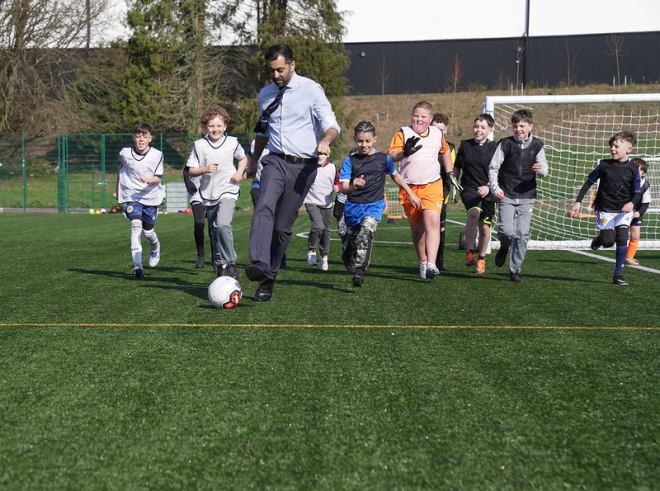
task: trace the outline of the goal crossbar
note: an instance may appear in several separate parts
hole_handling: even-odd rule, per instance
[[[618,131],[631,130],[637,134],[638,141],[630,157],[643,157],[649,165],[647,179],[651,184],[651,202],[642,227],[639,249],[660,249],[660,190],[660,93],[631,94],[540,95],[536,96],[485,96],[483,111],[492,115],[495,121],[494,139],[511,135],[510,116],[517,109],[529,109],[533,112],[534,122],[533,134],[544,142],[549,166],[548,176],[537,180],[538,193],[533,214],[529,247],[535,249],[589,249],[593,237],[597,234],[592,204],[593,196],[584,202],[579,214],[572,218],[567,217],[567,212],[588,175],[601,159],[609,158],[608,139]],[[500,245],[493,242],[493,249]],[[597,183],[591,190],[597,191]]]

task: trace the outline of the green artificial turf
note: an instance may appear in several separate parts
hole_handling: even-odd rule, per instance
[[[280,272],[272,301],[261,305],[250,300],[256,287],[241,276],[245,299],[232,311],[213,309],[206,298],[206,287],[215,278],[210,266],[196,271],[191,215],[159,215],[156,229],[162,244],[162,262],[141,281],[132,280],[128,220],[114,215],[11,215],[0,215],[0,362],[0,487],[7,489],[569,489],[654,489],[660,479],[659,361],[658,274],[626,267],[627,287],[612,286],[613,263],[569,252],[530,251],[523,265],[524,284],[510,283],[506,269],[495,268],[492,254],[482,277],[464,266],[464,253],[455,247],[460,226],[450,222],[447,261],[450,270],[431,282],[420,280],[406,222],[380,225],[364,287],[355,289],[339,261],[340,243],[332,241],[328,273],[306,265],[306,239],[294,236],[288,252],[289,269]],[[236,212],[233,228],[240,263],[245,264],[251,213]],[[639,251],[641,264],[660,271],[660,257],[656,251]],[[302,212],[294,232],[309,231],[308,217]],[[459,223],[465,213],[454,212],[449,218]],[[597,256],[613,257],[613,251],[598,251]]]

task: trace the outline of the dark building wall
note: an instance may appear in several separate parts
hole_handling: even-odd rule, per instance
[[[350,52],[351,64],[346,74],[353,94],[375,95],[384,92],[388,94],[411,93],[433,93],[445,91],[454,72],[457,56],[462,73],[459,84],[463,89],[480,85],[493,89],[505,90],[518,80],[527,84],[555,86],[561,83],[612,83],[612,78],[617,75],[615,57],[609,55],[608,34],[535,37],[528,39],[526,74],[524,64],[517,65],[517,48],[524,46],[522,38],[510,38],[368,43],[345,43],[346,48]],[[619,57],[621,79],[626,75],[629,82],[654,82],[660,80],[660,56],[656,53],[660,42],[660,32],[623,34],[623,50]]]

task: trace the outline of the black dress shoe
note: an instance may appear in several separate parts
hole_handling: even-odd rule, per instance
[[[254,300],[256,302],[266,302],[271,300],[273,292],[274,280],[270,279],[265,279],[267,280],[262,281],[257,289],[255,293]]]
[[[265,263],[261,262],[257,262],[245,265],[245,272],[247,276],[250,281],[262,281],[266,279],[273,279],[273,274]]]

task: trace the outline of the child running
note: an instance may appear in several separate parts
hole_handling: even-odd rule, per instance
[[[113,196],[125,207],[125,215],[131,222],[131,252],[134,265],[132,273],[135,279],[143,279],[142,250],[141,235],[145,236],[150,246],[149,267],[155,267],[160,261],[160,243],[154,228],[158,213],[158,208],[164,200],[165,196],[164,188],[161,184],[164,158],[162,153],[158,150],[150,147],[153,132],[151,124],[146,122],[136,122],[133,127],[133,136],[134,146],[125,148],[120,151],[120,165],[118,171],[116,187]]]
[[[513,113],[511,119],[513,136],[500,140],[489,166],[489,186],[492,193],[499,201],[498,235],[500,246],[495,258],[495,265],[500,268],[506,262],[507,254],[511,248],[509,263],[510,281],[521,283],[525,281],[521,274],[521,266],[526,254],[529,239],[530,223],[537,191],[536,179],[545,177],[549,171],[542,141],[532,136],[533,116],[530,110],[521,109]]]
[[[212,244],[213,262],[219,276],[230,276],[238,280],[239,274],[236,264],[237,255],[234,249],[233,234],[231,223],[239,193],[239,183],[242,179],[247,163],[247,158],[243,149],[236,138],[225,134],[230,118],[226,110],[218,105],[211,105],[205,109],[200,121],[207,136],[194,142],[193,149],[186,164],[190,177],[201,176],[199,190],[206,212]],[[238,168],[234,168],[234,159],[238,160]]]
[[[589,175],[568,213],[571,217],[579,213],[581,202],[591,186],[600,180],[593,206],[597,213],[597,228],[601,233],[591,242],[591,249],[596,250],[602,247],[612,247],[616,242],[616,262],[613,283],[617,285],[628,285],[622,273],[627,253],[627,244],[629,228],[633,219],[633,213],[641,198],[640,174],[637,166],[628,159],[636,141],[635,133],[628,131],[622,131],[612,136],[609,141],[611,159],[600,160],[597,166]]]
[[[443,186],[438,159],[440,153],[449,179],[458,190],[463,190],[454,177],[450,152],[442,131],[430,125],[433,119],[433,106],[425,101],[420,101],[413,108],[410,126],[402,127],[395,135],[390,143],[389,156],[396,162],[401,161],[400,168],[402,178],[408,184],[415,195],[421,199],[422,207],[413,206],[405,190],[401,190],[399,196],[411,228],[411,237],[417,253],[419,274],[423,278],[432,279],[440,273],[436,261],[440,243],[440,217],[443,199]]]
[[[639,206],[635,208],[630,228],[630,240],[628,246],[627,255],[625,260],[626,264],[635,266],[639,265],[639,261],[635,258],[641,234],[641,228],[643,224],[642,218],[648,208],[651,201],[650,188],[650,184],[646,179],[646,174],[648,169],[648,165],[646,161],[640,158],[634,158],[630,160],[639,167],[640,181],[640,186],[641,202]]]
[[[369,265],[374,233],[387,206],[384,197],[385,177],[386,173],[407,194],[410,205],[419,211],[423,203],[413,192],[396,170],[390,156],[378,152],[373,148],[377,139],[375,127],[370,122],[362,121],[354,128],[354,140],[357,146],[357,153],[345,158],[339,177],[343,193],[347,196],[344,208],[344,219],[347,229],[342,238],[342,259],[347,270],[353,274],[353,285],[360,288],[364,281],[364,273]]]
[[[311,227],[308,238],[307,264],[311,266],[318,265],[320,270],[328,271],[328,257],[330,242],[332,211],[334,192],[339,192],[338,172],[335,165],[331,163],[318,168],[316,178],[305,199],[305,206],[311,221]],[[317,262],[317,247],[319,251],[319,257]]]
[[[447,271],[448,269],[445,263],[444,258],[446,230],[446,220],[447,206],[451,196],[452,202],[455,202],[456,190],[451,184],[444,165],[440,166],[443,188],[443,199],[440,217],[440,243],[436,259],[436,265],[439,271]],[[449,120],[448,116],[442,113],[435,113],[431,125],[440,129],[445,137],[447,133],[449,124]],[[455,147],[451,142],[446,141],[448,147],[451,155],[452,166],[456,160],[456,152]],[[442,155],[438,155],[439,160],[443,159]]]
[[[461,198],[467,212],[465,231],[467,245],[466,266],[476,266],[475,274],[484,274],[486,265],[485,258],[491,238],[491,226],[497,207],[495,198],[490,191],[488,171],[490,162],[497,147],[496,143],[488,138],[493,132],[494,120],[492,116],[484,113],[475,118],[473,125],[473,132],[474,138],[461,142],[455,163],[456,174],[463,187]],[[477,234],[479,238],[479,248],[476,262],[474,253]]]

